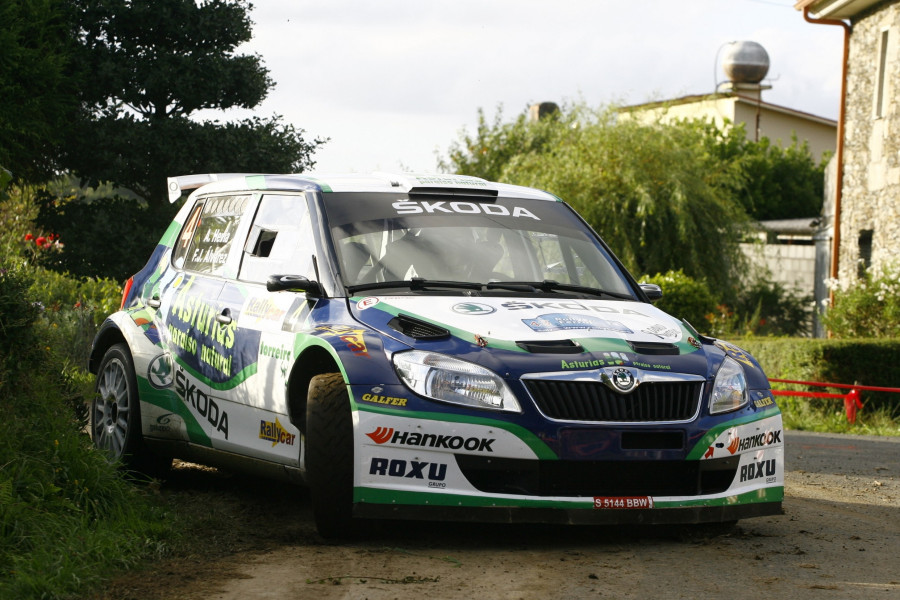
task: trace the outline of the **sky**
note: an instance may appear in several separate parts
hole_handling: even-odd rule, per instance
[[[720,61],[726,45],[734,41],[756,41],[766,49],[771,65],[764,83],[773,87],[763,93],[763,101],[836,120],[839,108],[842,37],[841,27],[809,24],[793,6],[796,0],[439,0],[252,0],[253,39],[237,51],[259,55],[275,85],[266,100],[252,111],[226,112],[225,118],[278,115],[304,132],[304,139],[330,138],[314,155],[318,172],[434,171],[464,131],[474,133],[480,108],[491,122],[498,113],[509,122],[536,102],[551,101],[563,105],[581,102],[594,107],[645,102],[713,92],[726,79]]]

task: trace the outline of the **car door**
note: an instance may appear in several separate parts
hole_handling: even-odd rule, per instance
[[[176,413],[183,420],[185,437],[198,445],[227,449],[231,441],[233,417],[229,413],[229,404],[211,393],[214,388],[226,386],[241,369],[240,359],[234,356],[234,331],[236,326],[230,316],[229,307],[220,303],[219,297],[229,270],[234,271],[234,259],[229,260],[235,241],[242,238],[244,215],[255,203],[252,195],[238,194],[199,198],[173,248],[172,259],[174,276],[161,291],[159,312],[163,322],[162,341],[172,360],[174,384],[173,388],[181,403]]]
[[[237,277],[226,282],[219,295],[219,305],[230,307],[234,324],[234,356],[239,358],[245,370],[227,389],[213,386],[211,394],[216,403],[229,402],[230,410],[237,418],[232,426],[233,442],[240,446],[240,452],[258,458],[295,466],[299,465],[300,431],[291,420],[286,393],[287,382],[294,362],[296,332],[302,325],[314,302],[299,292],[267,292],[265,283],[270,275],[289,273],[315,278],[314,257],[316,253],[312,222],[305,194],[262,194],[240,256],[240,264]]]

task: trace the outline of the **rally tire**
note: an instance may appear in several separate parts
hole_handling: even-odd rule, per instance
[[[134,366],[130,351],[125,343],[119,343],[109,348],[101,361],[96,380],[94,397],[91,404],[90,421],[91,435],[95,447],[106,453],[110,461],[118,463],[134,472],[156,477],[164,475],[171,465],[171,458],[159,456],[149,451],[144,445],[141,428],[140,402]]]
[[[308,387],[305,462],[314,518],[318,532],[325,538],[336,538],[349,537],[358,532],[352,517],[353,483],[353,435],[352,414],[346,384],[340,373],[330,373],[315,376]]]

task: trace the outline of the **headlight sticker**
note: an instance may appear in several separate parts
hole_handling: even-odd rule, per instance
[[[316,328],[315,331],[319,332],[323,335],[329,337],[336,337],[343,342],[353,355],[362,358],[371,358],[364,337],[365,330],[351,327],[346,325],[324,325]]]
[[[732,358],[748,366],[754,366],[746,352],[734,345],[717,339],[713,344]]]

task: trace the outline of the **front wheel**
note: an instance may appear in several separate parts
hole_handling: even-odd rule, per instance
[[[161,475],[171,464],[171,459],[157,456],[144,447],[141,429],[140,402],[132,357],[126,344],[120,343],[109,348],[102,359],[96,381],[94,397],[92,401],[90,424],[92,438],[95,446],[105,452],[111,462],[118,462],[131,469],[153,476]]]
[[[311,494],[313,513],[318,532],[325,538],[346,537],[356,533],[352,516],[353,473],[353,437],[352,414],[346,385],[340,372],[315,376],[309,386],[307,404],[305,463]]]

